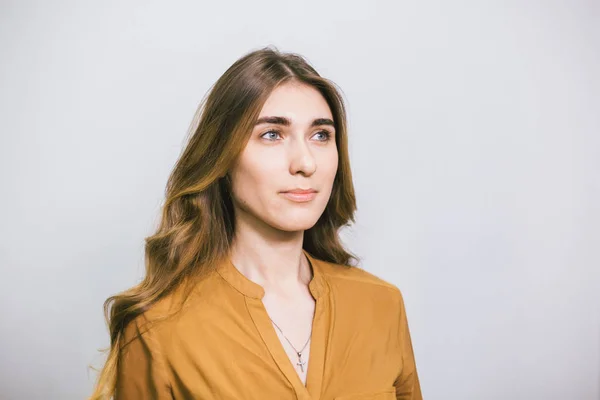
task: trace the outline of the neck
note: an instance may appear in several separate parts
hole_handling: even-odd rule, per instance
[[[243,224],[238,224],[230,250],[231,261],[240,272],[252,281],[260,285],[268,292],[294,294],[305,289],[312,278],[312,272],[309,263],[302,250],[304,231],[292,232],[286,232],[278,231],[279,234],[271,232],[267,235],[253,228],[251,229]]]

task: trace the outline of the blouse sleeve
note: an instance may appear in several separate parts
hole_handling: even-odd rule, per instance
[[[169,383],[165,374],[165,370],[159,343],[151,326],[147,322],[142,314],[130,322],[124,332],[124,343],[121,347],[118,360],[115,400],[164,399],[173,399]]]
[[[401,370],[394,384],[396,388],[396,398],[399,400],[422,400],[422,396],[411,339],[408,324],[406,312],[402,295],[400,292],[400,301],[399,338],[400,351],[402,355],[403,365]]]

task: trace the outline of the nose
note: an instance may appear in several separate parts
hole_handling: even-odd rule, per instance
[[[306,176],[310,176],[316,171],[317,165],[316,160],[312,152],[308,143],[304,140],[291,140],[290,159],[290,173],[293,175],[300,173]]]

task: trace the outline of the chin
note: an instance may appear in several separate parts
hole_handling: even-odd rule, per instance
[[[285,214],[280,214],[276,216],[273,216],[271,223],[272,226],[283,231],[290,232],[303,231],[307,230],[311,228],[315,225],[319,218],[321,214],[309,213],[291,213],[287,215]]]

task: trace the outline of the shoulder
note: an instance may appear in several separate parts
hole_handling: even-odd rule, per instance
[[[175,303],[173,294],[169,294],[146,307],[146,309],[136,315],[124,324],[122,347],[129,346],[132,342],[141,341],[145,341],[155,336],[158,331],[164,330],[165,325],[169,323],[169,315],[173,314],[173,308]]]
[[[358,299],[369,299],[377,302],[394,303],[398,303],[402,301],[402,295],[400,289],[394,284],[360,267],[350,266],[332,263],[324,261],[319,261],[321,264],[321,269],[328,283],[336,295]]]
[[[196,315],[197,307],[207,308],[202,306],[210,297],[210,293],[205,293],[215,287],[215,274],[210,274],[209,276],[191,285],[182,284],[150,304],[140,313],[133,318],[125,325],[123,345],[135,340],[172,334],[177,327],[183,323],[192,314]]]
[[[343,265],[319,260],[321,264],[323,274],[327,277],[328,281],[340,285],[362,286],[371,288],[389,290],[393,292],[399,291],[398,287],[390,282],[360,267]]]

